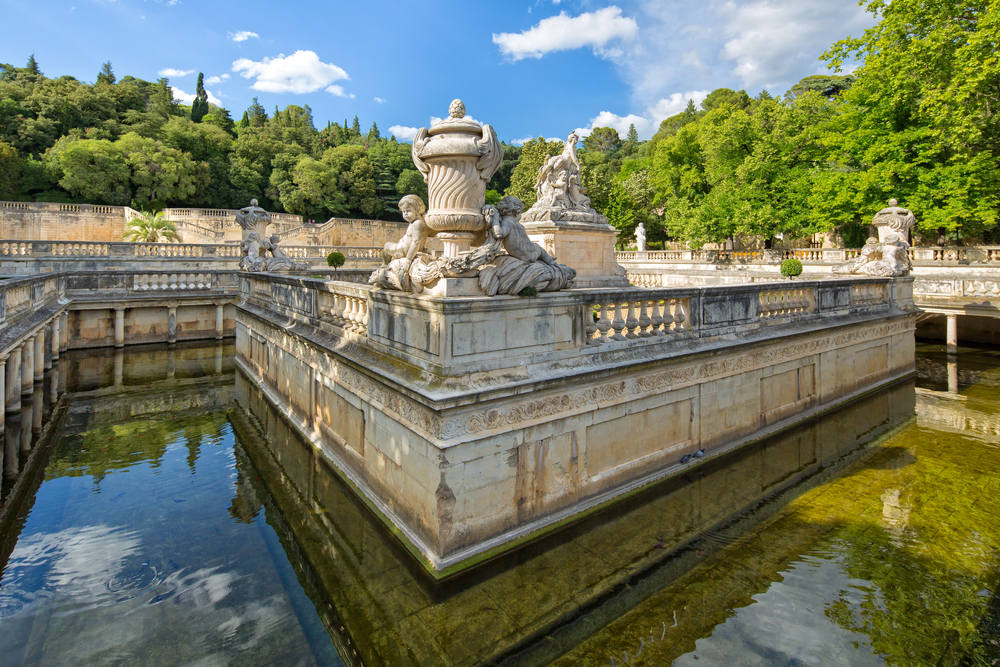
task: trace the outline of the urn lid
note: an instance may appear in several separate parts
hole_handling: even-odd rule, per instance
[[[466,110],[464,103],[459,99],[455,99],[449,107],[449,117],[445,118],[434,125],[428,130],[428,135],[433,136],[445,134],[472,134],[478,136],[482,136],[482,126],[474,120],[465,118]]]

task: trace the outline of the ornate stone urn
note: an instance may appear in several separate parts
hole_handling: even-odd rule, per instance
[[[465,119],[465,107],[461,100],[454,100],[449,107],[449,117],[430,128],[421,128],[414,138],[412,152],[413,160],[428,186],[429,207],[424,220],[431,233],[443,241],[446,257],[455,257],[461,252],[469,250],[474,241],[477,246],[485,241],[487,224],[482,212],[485,201],[486,185],[503,160],[503,151],[491,125],[481,125],[470,119]]]

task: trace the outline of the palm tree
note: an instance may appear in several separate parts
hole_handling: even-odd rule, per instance
[[[162,212],[150,212],[142,211],[128,222],[123,237],[124,241],[139,242],[179,241],[175,225],[170,221],[164,218]]]

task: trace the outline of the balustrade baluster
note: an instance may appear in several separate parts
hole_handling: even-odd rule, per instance
[[[665,333],[661,330],[664,320],[661,313],[662,309],[661,302],[659,299],[654,299],[649,302],[651,308],[650,325],[649,336],[661,336]]]
[[[640,311],[638,319],[638,326],[637,335],[640,337],[648,337],[653,335],[649,330],[651,321],[647,309],[650,302],[647,300],[640,301]]]
[[[614,302],[614,315],[611,324],[614,332],[610,337],[611,340],[621,341],[628,339],[621,333],[625,326],[625,321],[622,317],[621,310],[621,302]]]
[[[638,338],[638,334],[637,332],[639,323],[635,313],[635,301],[629,300],[627,304],[627,314],[625,324],[625,338],[632,339]]]
[[[596,340],[598,344],[609,341],[611,333],[609,333],[612,329],[612,322],[608,315],[608,304],[603,303],[599,305],[599,314],[597,324],[597,329],[600,332]]]

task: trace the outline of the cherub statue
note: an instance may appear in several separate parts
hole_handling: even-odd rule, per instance
[[[517,197],[505,196],[497,205],[496,212],[490,221],[492,234],[496,239],[502,241],[504,248],[509,255],[528,263],[539,261],[552,265],[556,263],[554,258],[549,255],[542,247],[530,240],[523,226],[519,221],[519,217],[523,209],[523,203]]]
[[[422,199],[416,195],[406,195],[399,201],[399,207],[404,219],[409,225],[402,238],[397,243],[390,242],[385,244],[383,250],[383,261],[386,265],[397,259],[405,259],[411,262],[418,252],[422,252],[429,234],[429,230],[424,220],[427,209]]]
[[[294,270],[304,269],[305,266],[297,264],[279,247],[280,237],[276,234],[269,237],[266,249],[271,252],[272,257],[265,260],[266,270],[271,271],[281,270],[285,269]]]

